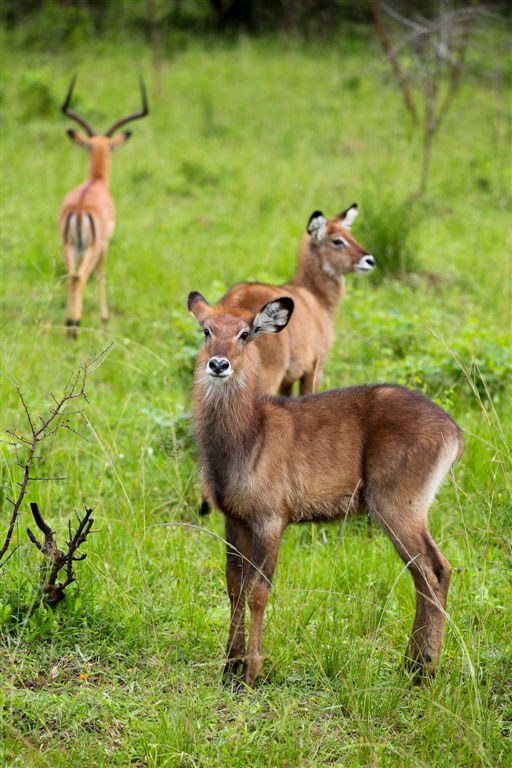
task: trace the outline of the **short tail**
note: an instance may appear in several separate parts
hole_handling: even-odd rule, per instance
[[[88,212],[73,211],[68,214],[65,223],[63,236],[64,244],[72,247],[73,252],[75,271],[78,271],[87,249],[95,245],[97,236],[95,223],[92,214]]]

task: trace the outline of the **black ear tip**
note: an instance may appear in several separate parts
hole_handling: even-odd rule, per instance
[[[358,209],[358,203],[354,202],[350,207],[351,209],[353,208]]]
[[[125,131],[124,134],[126,139],[129,139],[132,135],[132,131]]]
[[[67,128],[66,133],[70,138],[74,138],[74,137],[76,133],[73,129],[68,129]]]
[[[308,221],[308,225],[312,220],[323,215],[322,211],[318,210],[315,210],[310,216]]]
[[[195,291],[189,293],[187,301],[187,306],[189,310],[190,311],[192,307],[198,300],[207,303],[203,296],[199,292]]]
[[[279,303],[291,314],[293,312],[294,308],[294,302],[292,298],[290,297],[284,296],[279,299]]]
[[[315,210],[311,215],[308,221],[307,228],[306,228],[308,233],[311,234],[312,232],[312,227],[311,229],[312,222],[316,219],[321,218],[325,218],[323,213],[319,210]]]

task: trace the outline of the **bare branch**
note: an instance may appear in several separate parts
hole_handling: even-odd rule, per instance
[[[386,29],[381,19],[378,0],[371,1],[371,9],[377,34],[380,40],[383,50],[389,60],[404,101],[406,108],[409,112],[414,123],[418,122],[418,116],[412,93],[408,79],[403,70],[399,59],[392,45]]]
[[[17,483],[20,489],[17,498],[12,503],[12,508],[8,525],[0,551],[0,569],[6,563],[8,558],[3,559],[10,545],[23,500],[26,494],[29,481],[56,480],[64,480],[66,477],[37,477],[30,474],[34,461],[41,458],[37,451],[39,443],[49,438],[61,429],[67,429],[86,439],[69,424],[69,420],[62,417],[69,415],[63,408],[68,401],[78,398],[82,398],[87,401],[85,390],[88,376],[95,372],[100,365],[104,362],[112,348],[111,343],[107,348],[84,363],[71,375],[64,389],[63,396],[59,400],[53,393],[49,393],[54,403],[46,417],[39,416],[40,426],[36,427],[25,398],[20,383],[15,383],[16,390],[30,428],[31,435],[30,439],[12,430],[5,430],[15,441],[2,440],[7,444],[15,447],[17,465],[23,467],[22,481]],[[20,461],[18,449],[21,446],[29,452],[24,464]]]
[[[386,2],[371,0],[371,6],[376,29],[384,51],[390,63],[405,105],[411,116],[421,115],[421,127],[423,135],[423,147],[418,195],[426,191],[430,169],[434,137],[444,120],[460,88],[473,22],[477,14],[484,14],[486,7],[472,3],[466,7],[456,8],[453,3],[442,4],[433,18],[425,18],[415,14],[414,18],[408,18]],[[401,41],[393,48],[387,31],[380,17],[380,9],[401,26]],[[422,107],[417,111],[413,96],[412,84],[415,72],[420,79],[422,86]],[[412,65],[400,56],[405,47],[414,55]]]
[[[430,31],[428,26],[424,24],[423,25],[410,19],[403,16],[397,11],[386,3],[380,3],[383,10],[392,18],[396,21],[400,23],[404,26],[422,34],[426,34]]]
[[[449,110],[454,99],[460,87],[461,80],[464,69],[467,50],[469,43],[471,34],[471,30],[474,18],[473,9],[470,8],[468,13],[464,17],[462,31],[450,74],[450,81],[448,90],[438,112],[437,119],[437,128],[439,128]]]
[[[19,548],[19,545],[18,545],[14,547],[9,554],[5,559],[1,565],[4,565],[15,553]]]
[[[26,403],[24,397],[21,387],[18,384],[17,389],[18,395],[20,399],[28,420],[32,434],[35,435],[35,429],[32,420],[31,416]]]
[[[32,441],[27,439],[22,435],[21,435],[14,430],[6,430],[6,433],[16,438],[17,443],[22,443],[27,446],[31,446],[32,445]]]
[[[30,481],[63,481],[67,479],[66,476],[53,476],[43,477],[29,476],[28,479]],[[20,483],[18,483],[18,485],[23,485]]]

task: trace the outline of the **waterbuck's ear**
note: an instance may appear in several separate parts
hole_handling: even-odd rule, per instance
[[[204,297],[198,292],[195,291],[188,294],[187,308],[196,319],[200,325],[203,325],[207,318],[210,312],[210,306]]]
[[[325,235],[326,231],[327,220],[321,211],[316,210],[318,211],[314,211],[310,217],[307,227],[308,234],[318,241],[322,240]]]
[[[281,297],[266,304],[253,319],[249,338],[251,340],[264,333],[277,333],[283,330],[288,323],[293,312],[294,307],[294,303],[292,299],[288,297]]]
[[[357,203],[353,203],[351,206],[337,216],[343,226],[350,229],[358,214],[358,207]]]

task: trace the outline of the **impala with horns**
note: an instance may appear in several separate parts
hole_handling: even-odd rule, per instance
[[[284,332],[294,308],[290,297],[277,297],[254,313],[238,307],[211,307],[197,291],[188,296],[188,307],[204,332],[205,344],[198,354],[193,395],[193,418],[202,477],[225,517],[227,549],[227,585],[231,608],[226,674],[243,668],[243,681],[252,687],[263,665],[262,639],[263,619],[282,535],[288,524],[339,519],[365,509],[381,525],[412,575],[416,591],[416,614],[406,657],[417,676],[433,674],[440,654],[451,568],[429,533],[427,514],[441,481],[462,453],[461,430],[448,414],[420,393],[392,384],[350,387],[299,398],[258,396],[258,374],[261,363],[256,340],[264,335]],[[249,640],[246,648],[244,620],[246,602],[250,610]]]
[[[68,275],[67,321],[68,333],[76,337],[80,323],[85,285],[92,271],[97,269],[99,285],[100,317],[103,322],[109,321],[104,268],[109,241],[115,228],[115,206],[109,190],[111,158],[111,150],[126,143],[131,135],[131,131],[117,132],[127,123],[147,116],[149,111],[144,80],[140,78],[142,109],[119,119],[103,134],[97,134],[86,120],[70,107],[76,78],[76,74],[71,81],[65,101],[61,108],[64,114],[79,124],[84,132],[68,129],[67,134],[74,143],[91,153],[88,179],[68,194],[63,203],[58,222],[64,257]]]

